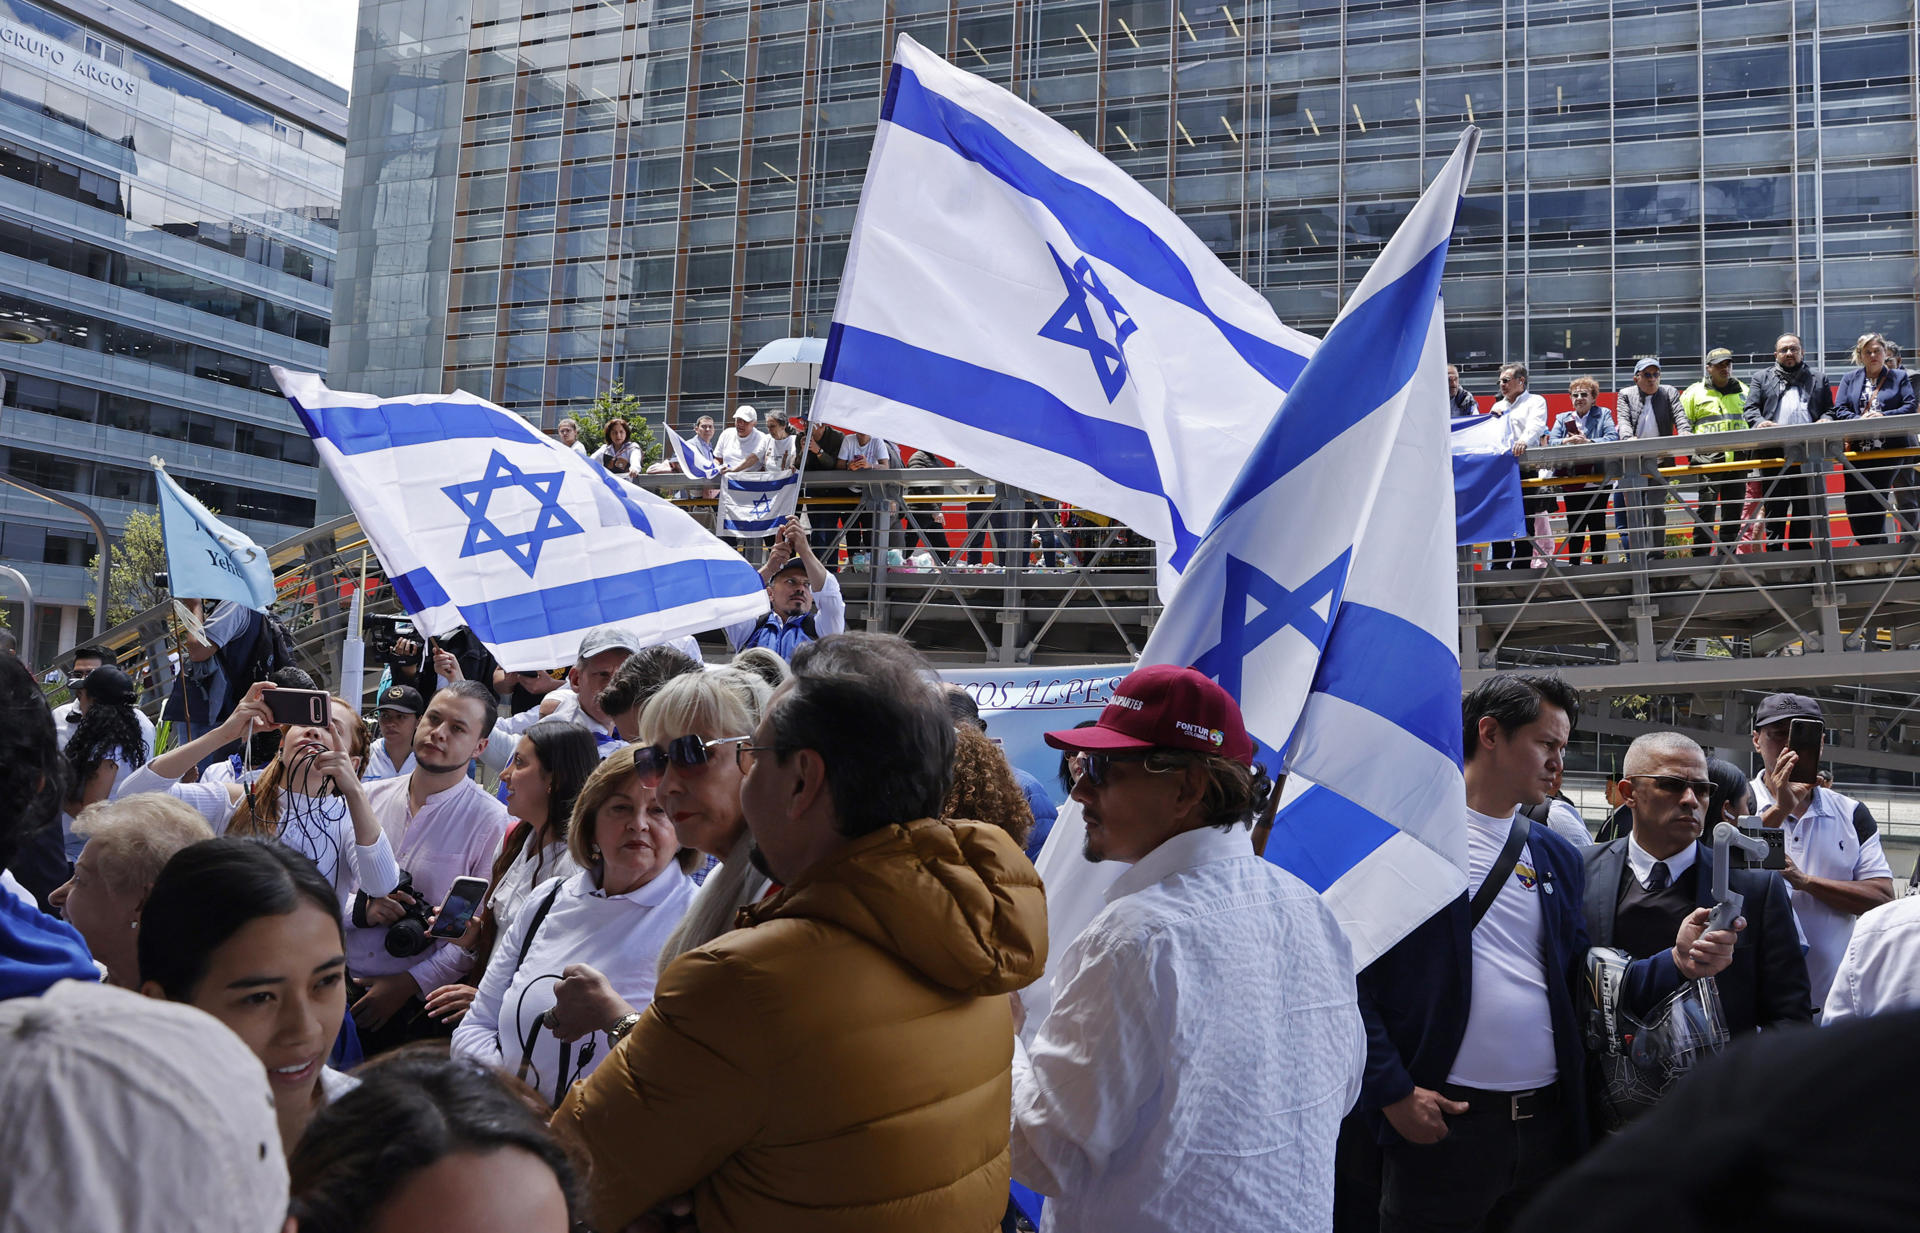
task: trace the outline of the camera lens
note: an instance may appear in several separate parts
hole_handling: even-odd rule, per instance
[[[384,940],[385,948],[390,955],[401,958],[413,957],[427,949],[428,941],[425,922],[409,917],[390,925]]]

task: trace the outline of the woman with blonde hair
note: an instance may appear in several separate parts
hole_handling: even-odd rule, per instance
[[[74,821],[73,830],[85,843],[68,881],[51,892],[51,903],[80,932],[95,960],[106,968],[106,982],[133,990],[139,986],[137,931],[142,910],[157,876],[175,852],[214,835],[210,826],[193,808],[163,793],[147,792],[87,806]]]
[[[352,761],[352,728],[360,724],[353,708],[340,698],[332,698],[326,726],[283,725],[280,750],[256,780],[207,784],[179,782],[182,775],[216,751],[277,724],[263,697],[276,686],[266,681],[256,683],[223,723],[192,741],[153,758],[132,773],[116,789],[114,799],[149,791],[163,792],[191,806],[207,820],[215,834],[273,839],[307,856],[333,886],[343,911],[355,888],[377,898],[396,889],[400,873],[389,841],[370,809]]]
[[[1858,339],[1851,354],[1856,367],[1840,381],[1831,412],[1833,418],[1871,420],[1915,411],[1915,393],[1907,372],[1888,363],[1888,341],[1879,333],[1867,333]],[[1845,500],[1849,522],[1856,544],[1885,543],[1888,510],[1901,508],[1903,495],[1912,487],[1911,469],[1893,460],[1861,462],[1859,471],[1848,469],[1845,474]],[[1853,439],[1849,449],[1912,448],[1911,436]]]

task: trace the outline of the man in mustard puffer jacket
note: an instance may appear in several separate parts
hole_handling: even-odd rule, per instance
[[[1013,1029],[1009,994],[1043,973],[1046,941],[1044,894],[1032,866],[1007,833],[984,823],[935,821],[948,786],[954,737],[944,700],[917,652],[891,635],[834,635],[802,648],[740,758],[747,772],[740,795],[758,858],[782,889],[741,912],[741,927],[669,965],[651,1003],[605,1063],[568,1095],[553,1124],[589,1152],[592,1225],[614,1233],[662,1203],[689,1192],[701,1232],[989,1233],[1007,1207]]]

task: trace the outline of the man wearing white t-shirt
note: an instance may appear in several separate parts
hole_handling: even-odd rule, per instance
[[[1502,421],[1505,443],[1516,458],[1523,458],[1527,450],[1545,444],[1551,418],[1544,398],[1530,391],[1528,370],[1523,364],[1513,363],[1501,368],[1499,379],[1501,397],[1490,407],[1490,413]],[[1528,563],[1522,549],[1528,540],[1519,539],[1491,544],[1493,568],[1524,568]],[[1525,513],[1530,525],[1536,515],[1548,511],[1552,498],[1528,490],[1524,497]]]
[[[720,465],[722,474],[761,472],[771,451],[772,443],[768,435],[756,428],[757,413],[753,407],[744,405],[734,411],[734,430],[720,435],[714,445],[714,458]]]
[[[1767,696],[1756,711],[1753,743],[1765,769],[1751,783],[1765,826],[1784,828],[1788,863],[1783,875],[1788,885],[1796,919],[1807,946],[1805,958],[1817,1018],[1859,915],[1894,898],[1892,875],[1872,815],[1851,798],[1827,788],[1790,782],[1789,776],[1798,759],[1787,743],[1792,719],[1824,720],[1818,701],[1786,692]]]
[[[1543,801],[1556,776],[1578,706],[1578,695],[1556,677],[1500,675],[1477,687],[1463,702],[1469,889],[1359,974],[1359,1003],[1369,1038],[1367,1070],[1357,1108],[1381,1149],[1380,1228],[1384,1233],[1501,1226],[1587,1144],[1583,1017],[1587,931],[1582,917],[1585,877],[1581,855],[1565,838],[1516,816],[1518,808]],[[1708,910],[1698,908],[1682,923],[1673,949],[1631,965],[1623,994],[1628,1010],[1647,1010],[1678,988],[1681,978],[1696,979],[1723,970],[1733,958],[1733,932],[1702,933]]]

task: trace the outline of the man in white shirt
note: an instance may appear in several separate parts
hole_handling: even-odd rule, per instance
[[[80,718],[88,708],[88,699],[83,692],[76,690],[73,701],[52,711],[56,727],[57,748],[64,750]],[[112,653],[102,646],[86,645],[74,650],[69,678],[70,685],[76,684],[94,669],[116,662]],[[153,722],[141,711],[135,708],[136,721],[145,740],[149,757],[155,752],[155,728]]]
[[[1501,396],[1490,409],[1492,415],[1501,418],[1504,429],[1504,440],[1516,458],[1523,458],[1527,450],[1544,444],[1550,423],[1546,400],[1528,389],[1528,372],[1524,364],[1512,363],[1501,368],[1499,379]],[[1527,562],[1523,548],[1527,541],[1523,539],[1492,544],[1492,568],[1524,568]],[[1530,531],[1535,515],[1547,511],[1553,499],[1530,490],[1525,494],[1524,503]]]
[[[714,446],[714,458],[720,465],[720,474],[749,473],[762,471],[770,452],[772,443],[768,435],[756,428],[757,413],[752,406],[743,405],[734,410],[734,431],[720,435]]]
[[[1359,1090],[1365,1044],[1354,995],[1351,951],[1331,912],[1305,883],[1254,854],[1247,826],[1269,791],[1235,701],[1215,683],[1192,669],[1163,665],[1138,670],[1119,684],[1096,726],[1045,734],[1049,745],[1088,754],[1073,795],[1085,809],[1087,859],[1133,863],[1107,891],[1107,905],[1059,959],[1051,1010],[1028,1046],[1015,1040],[1012,1167],[1014,1179],[1048,1197],[1042,1227],[1055,1233],[1178,1230],[1327,1229],[1332,1217],[1334,1143],[1340,1121]]]
[[[412,1041],[450,1033],[426,1014],[423,999],[428,992],[461,979],[474,956],[454,942],[429,938],[423,950],[397,955],[389,950],[389,928],[404,915],[405,900],[417,897],[434,907],[443,904],[457,877],[488,878],[509,824],[504,807],[467,775],[469,765],[491,730],[497,710],[490,690],[476,682],[461,679],[440,690],[429,703],[416,731],[413,773],[375,783],[359,798],[347,798],[359,822],[359,809],[366,809],[385,833],[400,868],[411,877],[412,890],[374,899],[358,894],[346,914],[347,961],[355,998],[350,1006],[368,1055]]]
[[[1864,1018],[1920,1007],[1920,896],[1911,895],[1875,908],[1858,918],[1827,993],[1820,1023],[1827,1027],[1851,1018]]]
[[[372,743],[361,782],[366,783],[411,774],[415,766],[413,750],[414,735],[425,704],[419,692],[410,686],[394,684],[380,694],[377,712],[380,738]]]
[[[1777,693],[1764,698],[1756,712],[1752,739],[1764,769],[1751,783],[1765,826],[1785,828],[1787,866],[1784,875],[1807,951],[1805,957],[1817,1018],[1859,915],[1894,899],[1892,876],[1872,815],[1850,798],[1829,788],[1790,782],[1789,775],[1799,759],[1787,745],[1791,721],[1797,718],[1825,721],[1818,701],[1792,693]]]

